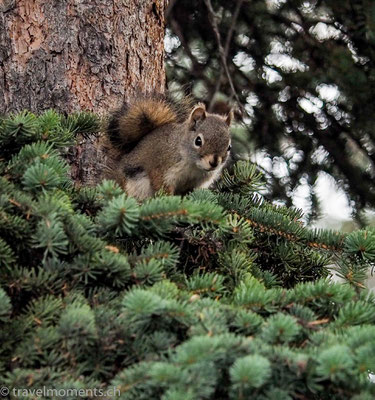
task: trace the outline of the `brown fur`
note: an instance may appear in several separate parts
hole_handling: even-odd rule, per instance
[[[153,130],[167,124],[177,122],[177,115],[166,103],[160,100],[147,99],[143,99],[130,106],[128,111],[119,118],[119,132],[123,133],[123,143],[137,141],[149,133]],[[147,120],[147,124],[141,123]]]
[[[228,157],[228,148],[230,141],[229,126],[231,122],[231,115],[223,116],[207,113],[204,104],[199,103],[192,108],[189,114],[178,112],[176,108],[161,98],[143,98],[130,104],[118,118],[118,133],[123,144],[132,142],[133,146],[129,152],[116,151],[118,155],[112,165],[111,178],[116,180],[130,194],[142,200],[162,188],[172,194],[184,194],[198,187],[207,187],[218,177]]]

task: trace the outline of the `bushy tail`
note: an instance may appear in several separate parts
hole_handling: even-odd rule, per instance
[[[157,128],[170,123],[180,123],[186,120],[193,105],[193,99],[189,96],[184,96],[179,99],[174,97],[170,94],[166,95],[155,94],[151,95],[139,95],[124,105],[111,116],[107,129],[107,134],[112,145],[124,151],[129,151],[145,136]]]

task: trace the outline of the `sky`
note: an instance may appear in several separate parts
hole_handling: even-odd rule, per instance
[[[342,223],[351,219],[351,211],[352,211],[345,193],[339,188],[337,186],[333,180],[321,173],[316,185],[316,192],[321,204],[321,217],[312,225],[322,228],[327,228],[340,229]],[[295,191],[293,201],[295,206],[304,210],[309,210],[309,205],[306,199],[308,192],[306,185],[302,185]]]

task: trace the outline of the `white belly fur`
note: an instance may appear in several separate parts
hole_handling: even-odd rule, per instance
[[[145,175],[141,176],[138,175],[136,179],[130,179],[128,178],[126,182],[126,186],[125,190],[128,195],[131,196],[135,197],[140,200],[143,200],[147,198],[152,196],[154,194],[151,185],[149,177]]]
[[[220,175],[222,169],[224,165],[221,165],[217,170],[211,171],[205,171],[196,167],[195,165],[187,165],[186,162],[181,161],[175,165],[168,170],[164,177],[164,181],[165,185],[175,188],[176,193],[184,192],[198,188],[208,188]]]

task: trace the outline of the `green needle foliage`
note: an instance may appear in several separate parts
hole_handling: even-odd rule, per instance
[[[189,89],[197,100],[204,101],[212,111],[224,113],[234,104],[242,123],[235,126],[233,146],[236,154],[249,153],[252,157],[258,149],[267,159],[268,196],[291,205],[296,188],[302,183],[308,194],[311,206],[310,218],[319,214],[319,199],[315,190],[318,178],[329,175],[345,191],[354,209],[360,214],[365,207],[375,208],[375,190],[374,186],[375,166],[374,103],[373,99],[375,76],[375,5],[371,0],[191,0],[170,1],[167,13],[167,34],[166,49],[168,78],[176,87],[184,88],[189,81]]]
[[[369,377],[375,370],[375,297],[364,288],[364,278],[375,262],[374,230],[365,229],[345,235],[330,231],[308,229],[299,210],[276,206],[264,200],[258,192],[262,187],[262,177],[250,162],[240,162],[226,172],[213,190],[198,190],[184,197],[161,194],[142,203],[128,196],[111,180],[94,187],[75,188],[68,175],[69,168],[62,155],[76,134],[96,133],[99,125],[95,115],[79,114],[65,118],[51,110],[40,116],[24,113],[4,118],[0,132],[0,382],[11,388],[42,388],[68,389],[119,388],[122,399],[295,399],[366,399],[375,397],[375,388]],[[327,278],[333,265],[345,283],[333,283]]]

